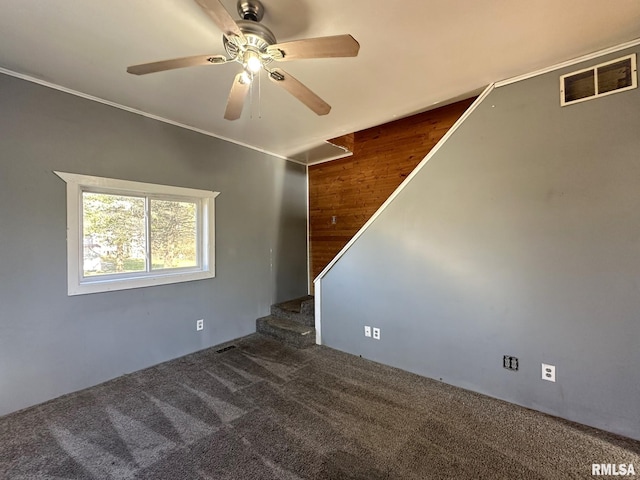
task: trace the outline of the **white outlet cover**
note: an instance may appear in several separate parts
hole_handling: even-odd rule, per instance
[[[371,327],[369,326],[364,326],[364,333],[365,337],[371,337],[372,333],[371,332]]]
[[[556,367],[553,365],[546,364],[542,363],[542,379],[545,380],[553,382],[557,381],[556,380]]]
[[[204,326],[204,320],[202,319],[198,320],[197,321],[196,327],[197,331],[199,331],[203,330]]]
[[[380,337],[381,333],[380,328],[373,327],[373,338],[377,340],[380,340]]]

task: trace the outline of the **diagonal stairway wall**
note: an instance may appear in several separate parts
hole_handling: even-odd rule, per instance
[[[347,135],[329,141],[352,152],[352,156],[310,166],[308,170],[309,184],[309,240],[311,280],[316,277],[358,231],[446,133],[471,104],[474,97],[408,117]]]
[[[558,76],[639,51],[638,41],[621,50],[489,89],[443,144],[422,163],[410,178],[338,258],[316,280],[316,328],[324,345],[585,424],[640,439],[640,280],[640,89],[635,89],[566,107],[560,107]],[[541,363],[556,365],[556,383],[541,379]],[[517,373],[502,368],[503,354],[520,358]],[[364,325],[381,328],[381,340],[364,337]]]

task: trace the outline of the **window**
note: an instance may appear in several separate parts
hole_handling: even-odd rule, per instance
[[[68,294],[74,295],[152,286],[214,277],[214,203],[217,192],[128,181],[59,172],[54,172],[67,183],[67,238]]]
[[[629,90],[637,87],[636,54],[628,56],[565,75],[560,77],[561,101],[562,106],[568,105],[614,93]]]

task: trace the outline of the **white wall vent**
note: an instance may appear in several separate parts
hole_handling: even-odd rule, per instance
[[[630,55],[561,76],[560,80],[561,106],[569,105],[615,93],[637,88],[637,78],[636,53]]]

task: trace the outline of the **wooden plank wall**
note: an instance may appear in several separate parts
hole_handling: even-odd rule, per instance
[[[471,104],[475,97],[460,102],[355,133],[352,140],[353,156],[309,167],[310,249],[310,271],[312,281],[346,244],[444,135]]]

